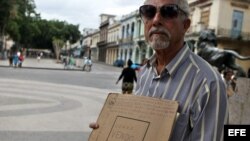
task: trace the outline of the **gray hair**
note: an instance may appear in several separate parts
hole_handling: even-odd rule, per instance
[[[190,13],[189,10],[189,5],[187,0],[176,0],[177,5],[185,12],[187,17],[188,17]],[[145,4],[146,4],[151,0],[145,0],[144,3]]]
[[[177,0],[177,5],[185,12],[187,17],[188,17],[190,13],[189,9],[189,5],[187,0]]]

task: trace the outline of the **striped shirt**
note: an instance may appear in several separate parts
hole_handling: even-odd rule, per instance
[[[179,103],[178,113],[180,113],[175,124],[170,141],[218,141],[223,140],[223,130],[224,124],[226,124],[228,120],[228,109],[225,85],[219,73],[205,61],[197,55],[190,51],[186,43],[183,48],[178,53],[166,67],[162,73],[158,75],[155,67],[156,61],[155,54],[151,57],[147,64],[142,67],[139,73],[135,94],[138,95],[175,100]]]

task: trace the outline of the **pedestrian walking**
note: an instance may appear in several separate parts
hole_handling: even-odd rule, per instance
[[[41,52],[37,54],[37,60],[39,63],[43,55],[43,52]]]
[[[15,68],[18,67],[18,63],[19,59],[17,52],[13,55],[13,64]]]
[[[63,57],[63,59],[64,69],[68,69],[69,60],[69,56],[65,56],[67,57]]]
[[[23,53],[21,53],[18,58],[18,67],[22,68],[20,67],[22,67],[23,60],[24,62],[24,57]]]
[[[8,53],[9,65],[11,68],[13,65],[13,54],[10,50]]]
[[[73,55],[70,55],[69,61],[69,65],[68,63],[70,69],[73,69],[74,65],[75,65],[75,61],[73,57]]]
[[[40,62],[41,56],[39,52],[37,55],[37,62]]]
[[[117,85],[121,79],[123,79],[122,82],[122,93],[125,94],[131,94],[133,91],[134,85],[134,81],[136,82],[137,80],[136,73],[134,69],[130,67],[132,66],[131,65],[134,63],[129,59],[127,62],[127,67],[122,70],[122,72],[119,77],[117,81],[116,82]]]
[[[214,70],[208,63],[190,50],[187,43],[184,42],[184,36],[190,26],[189,11],[188,0],[145,0],[144,4],[139,8],[139,12],[144,24],[144,35],[146,40],[154,51],[154,54],[149,59],[146,66],[142,67],[138,75],[138,81],[136,86],[135,93],[137,95],[178,101],[179,105],[178,110],[179,115],[176,120],[173,128],[171,134],[169,141],[223,141],[223,132],[224,124],[228,123],[228,110],[226,90],[225,85],[218,71]],[[91,128],[95,129],[102,125],[95,123],[90,125]]]
[[[234,74],[233,70],[229,69],[225,69],[223,73],[223,79],[226,86],[226,88],[227,96],[230,97],[234,95],[235,94],[236,84],[236,80],[234,80]]]

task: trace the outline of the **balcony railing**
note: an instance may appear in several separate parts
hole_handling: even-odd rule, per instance
[[[221,38],[236,39],[248,41],[250,40],[250,32],[244,32],[231,29],[221,28],[212,28],[215,29],[217,37]],[[204,30],[205,29],[207,28],[201,24],[198,24],[198,25],[190,27],[186,35],[189,36],[199,36],[200,31]]]
[[[114,41],[110,42],[107,42],[107,47],[112,47],[120,45],[117,43],[119,42]]]
[[[130,37],[120,39],[120,41],[119,39],[120,43],[129,43],[133,42],[133,36],[128,36]]]
[[[230,38],[234,39],[249,40],[250,40],[250,32],[244,32],[231,29],[219,28],[218,28],[217,32],[217,36],[220,37]]]
[[[100,46],[98,47],[106,45],[106,41],[99,41],[98,43],[97,41],[97,46]]]

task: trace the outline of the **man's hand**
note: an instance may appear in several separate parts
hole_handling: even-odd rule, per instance
[[[98,129],[99,128],[99,124],[98,124],[95,122],[91,123],[90,122],[89,127],[93,129]]]

